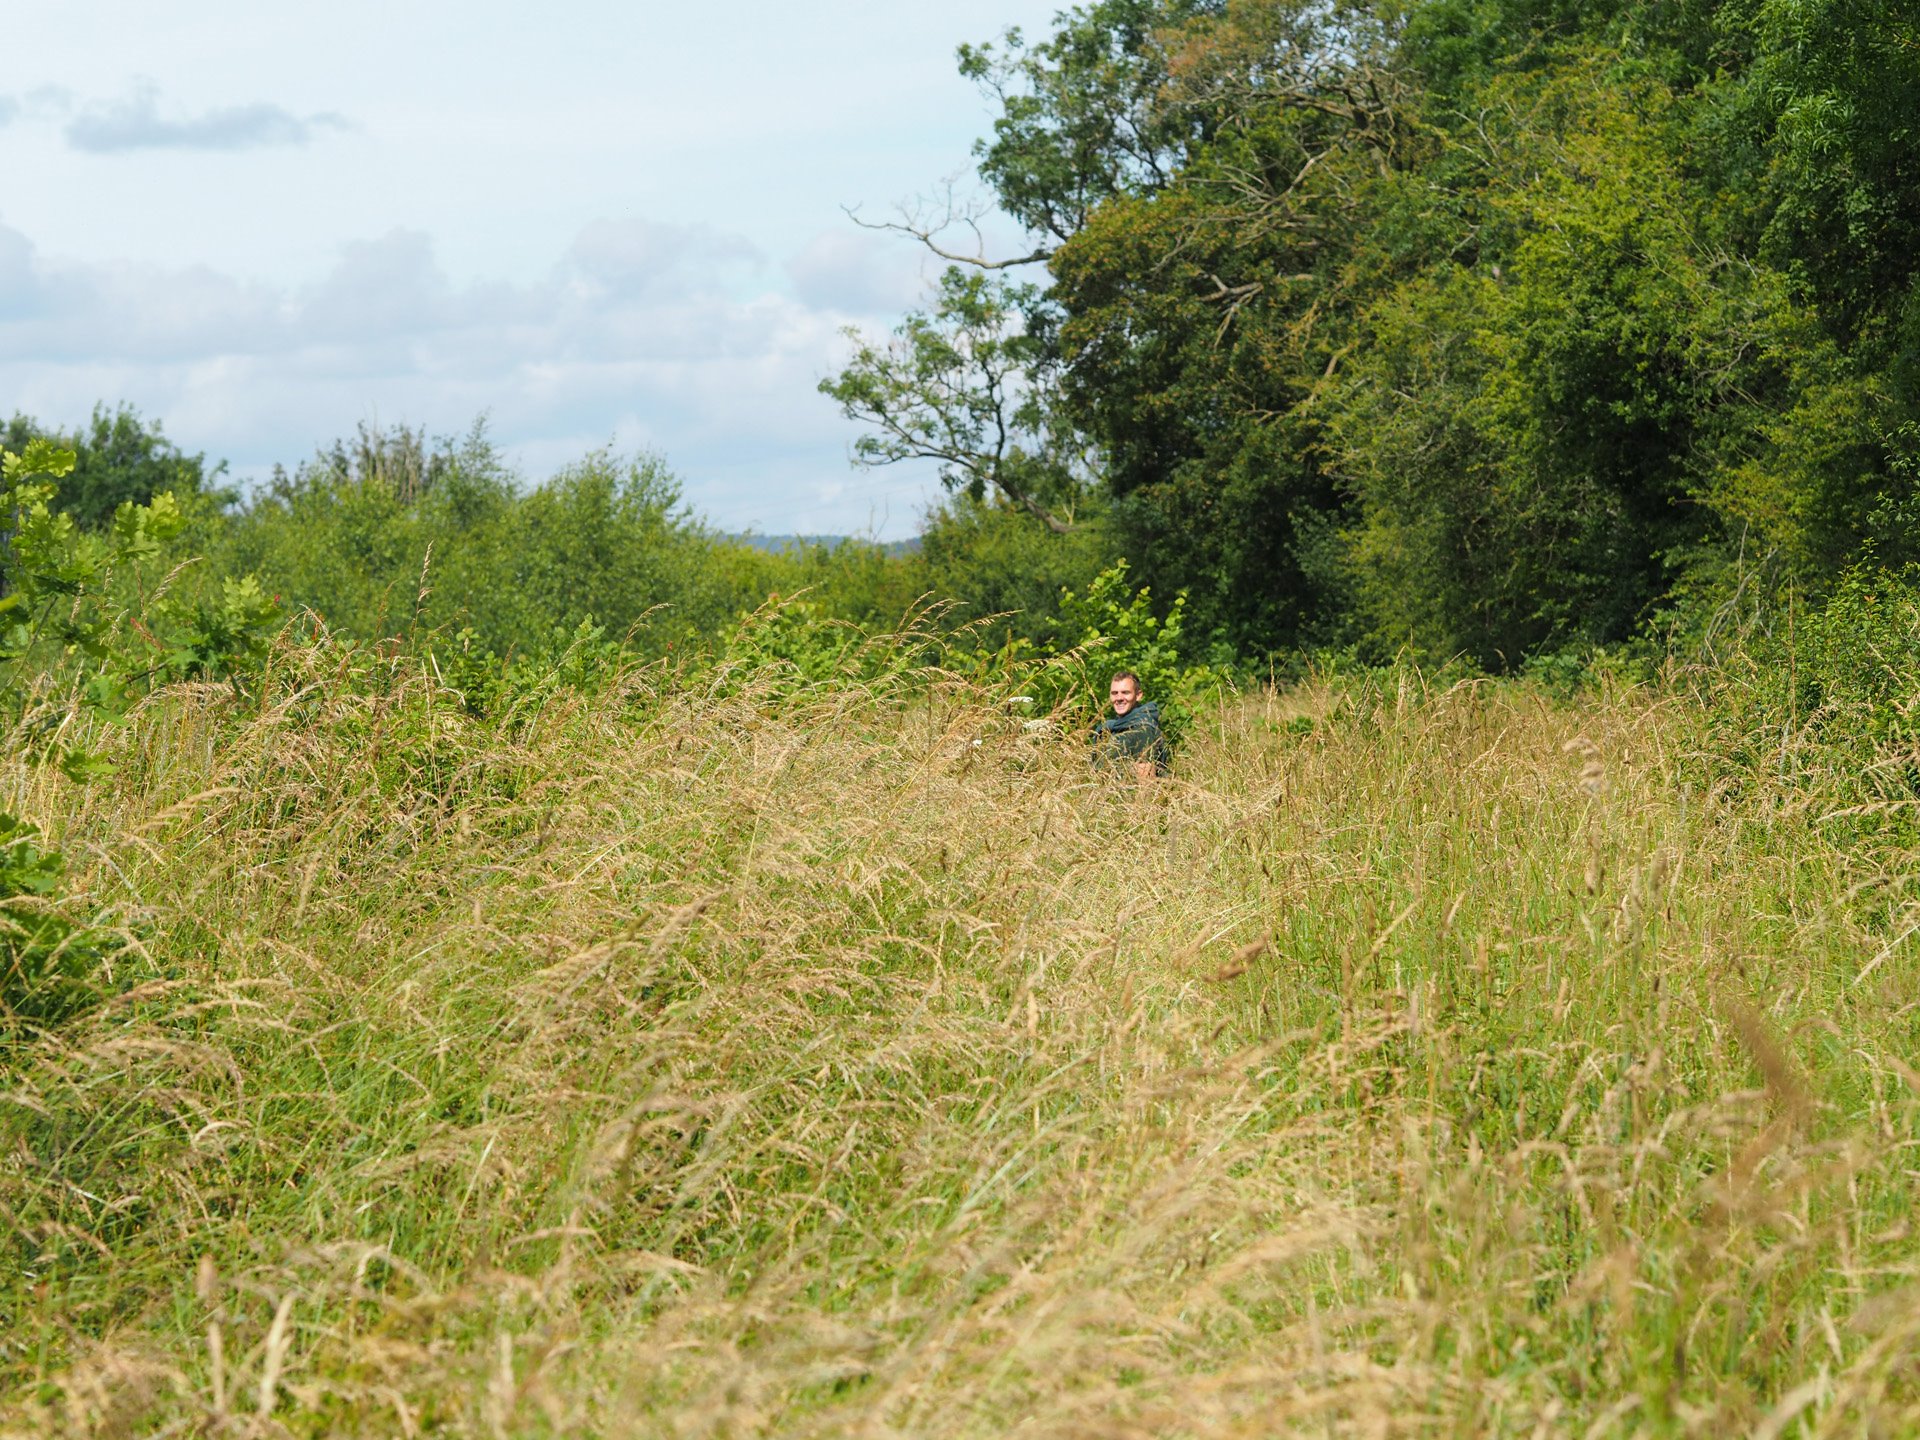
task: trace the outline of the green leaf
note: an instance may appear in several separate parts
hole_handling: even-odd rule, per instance
[[[128,500],[118,506],[111,522],[117,555],[123,558],[139,559],[150,557],[158,552],[158,546],[148,532],[146,508]]]
[[[64,869],[64,862],[58,854],[44,851],[32,841],[39,833],[38,827],[7,812],[0,810],[0,901],[20,895],[43,897],[53,893],[57,887]]]
[[[4,452],[3,468],[6,478],[12,480],[31,474],[59,477],[70,473],[77,462],[75,450],[59,446],[44,437],[36,437],[28,442],[23,452],[17,455],[11,452]]]
[[[127,702],[125,676],[110,672],[103,672],[92,676],[82,693],[82,700],[88,709],[110,721],[117,722],[124,718]]]
[[[145,532],[154,541],[163,543],[174,538],[182,532],[187,522],[172,491],[166,491],[154,495],[146,506]]]
[[[80,784],[117,773],[119,766],[95,752],[91,752],[79,747],[71,747],[65,751],[59,763],[59,768],[70,779]]]

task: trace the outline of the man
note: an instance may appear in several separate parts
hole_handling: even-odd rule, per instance
[[[1142,781],[1166,774],[1171,754],[1161,727],[1159,707],[1154,702],[1146,701],[1138,675],[1124,670],[1111,677],[1109,696],[1114,715],[1100,722],[1095,739],[1095,761],[1111,763],[1116,769],[1127,767]]]

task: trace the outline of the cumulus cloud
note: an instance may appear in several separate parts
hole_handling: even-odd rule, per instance
[[[181,445],[230,459],[242,479],[299,459],[368,417],[455,432],[485,412],[495,435],[535,478],[599,445],[658,449],[685,479],[688,499],[723,527],[846,533],[889,523],[897,534],[913,527],[922,483],[907,476],[849,474],[846,424],[814,386],[842,357],[845,311],[786,293],[780,269],[739,235],[638,221],[600,221],[583,228],[545,276],[524,284],[455,284],[425,234],[404,230],[345,246],[328,272],[309,286],[281,289],[206,270],[54,263],[19,232],[0,223],[0,389],[16,407],[56,423],[84,416],[96,400],[127,400],[161,419]]]
[[[576,278],[604,292],[629,295],[658,291],[662,286],[713,283],[730,266],[757,266],[765,261],[761,252],[743,237],[722,232],[705,225],[662,224],[639,219],[601,220],[590,223],[572,243],[566,261]]]
[[[25,235],[8,227],[0,226],[0,324],[32,313],[37,297],[39,279],[33,248]]]
[[[33,88],[21,94],[0,95],[0,127],[15,122],[26,122],[56,120],[72,113],[74,103],[71,91],[62,86],[48,85]]]
[[[819,232],[784,267],[799,297],[810,305],[854,316],[893,315],[911,307],[924,295],[923,254],[897,237],[848,228]]]
[[[278,105],[262,102],[211,109],[195,115],[168,117],[161,113],[158,86],[143,80],[122,100],[88,106],[68,122],[64,134],[74,149],[95,153],[113,153],[149,149],[228,151],[280,146],[304,146],[323,131],[350,128],[344,117],[328,111],[300,117]]]
[[[303,299],[301,331],[310,339],[365,341],[386,339],[400,334],[425,334],[441,329],[449,318],[451,287],[436,259],[430,237],[416,231],[395,231],[380,239],[348,243],[333,271]]]
[[[168,271],[138,266],[65,266],[47,261],[21,231],[0,223],[0,354],[27,366],[36,361],[59,364],[89,358],[144,365],[183,363],[208,354],[265,352],[283,346],[287,337],[284,299],[265,286],[249,284],[200,265]]]

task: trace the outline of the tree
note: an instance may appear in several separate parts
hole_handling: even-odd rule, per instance
[[[949,273],[937,304],[824,388],[878,431],[857,448],[868,463],[932,455],[950,485],[1047,516],[1050,491],[1097,496],[1105,532],[1163,595],[1189,590],[1191,627],[1246,652],[1362,639],[1513,665],[1541,647],[1616,642],[1714,607],[1734,576],[1760,569],[1814,591],[1868,547],[1889,563],[1920,556],[1920,147],[1920,39],[1908,7],[1880,0],[1097,0],[1062,14],[1049,38],[963,48],[960,66],[999,102],[991,134],[976,147],[981,179],[1026,235],[1004,258],[945,243],[942,222],[979,218],[949,205],[895,225],[976,274]],[[1052,286],[1002,286],[990,272],[1041,262]],[[1034,455],[1088,457],[1095,467],[1030,467]]]
[[[1194,627],[1254,653],[1339,637],[1343,590],[1329,533],[1345,512],[1345,498],[1327,467],[1320,404],[1328,381],[1358,341],[1354,321],[1381,264],[1366,253],[1382,178],[1420,154],[1406,133],[1404,84],[1392,66],[1392,29],[1359,7],[1270,0],[1228,5],[1155,37],[1167,78],[1156,97],[1163,133],[1177,129],[1187,138],[1173,173],[1103,202],[1052,258],[1066,407],[1110,461],[1106,480],[1123,549],[1150,562],[1157,590],[1189,589]]]
[[[856,354],[840,375],[821,381],[819,391],[835,400],[848,418],[873,427],[852,446],[856,462],[874,467],[912,460],[932,460],[946,489],[980,499],[990,494],[1031,515],[1057,535],[1072,529],[1074,505],[1093,478],[1092,456],[1053,406],[1050,341],[1033,322],[1042,314],[1038,290],[950,267],[942,276],[931,313],[911,313],[882,347],[849,330]]]

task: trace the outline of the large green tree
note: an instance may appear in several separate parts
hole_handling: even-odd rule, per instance
[[[1789,583],[1815,590],[1854,556],[1920,557],[1920,33],[1906,0],[1351,0],[1107,0],[1065,12],[1049,38],[965,49],[961,68],[989,87],[1000,112],[977,153],[982,181],[1028,238],[1004,257],[947,247],[923,215],[900,227],[975,267],[1045,263],[1052,284],[1010,289],[1014,367],[994,382],[1044,414],[1055,444],[1093,457],[1111,538],[1160,595],[1191,590],[1193,619],[1245,652],[1337,639],[1510,664],[1541,648],[1611,642],[1709,615],[1726,596]],[[911,375],[893,403],[929,391]]]

